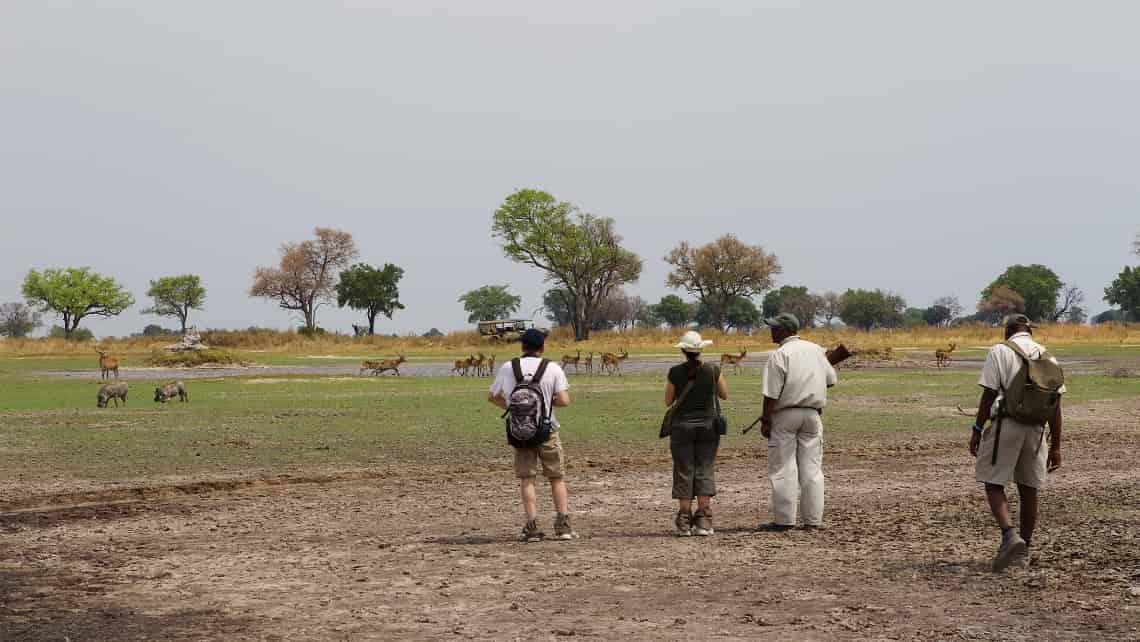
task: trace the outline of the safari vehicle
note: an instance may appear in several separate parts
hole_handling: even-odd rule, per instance
[[[478,332],[484,340],[493,343],[509,343],[519,341],[523,332],[535,326],[529,320],[513,319],[515,320],[494,320],[482,321],[478,323]],[[546,329],[539,328],[542,332],[547,333]]]

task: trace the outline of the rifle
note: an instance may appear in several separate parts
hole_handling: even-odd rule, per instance
[[[854,355],[845,345],[841,343],[834,349],[826,351],[826,357],[829,363],[833,366],[837,365],[847,359]],[[763,417],[761,415],[746,428],[741,433],[746,434],[756,426],[760,422]]]

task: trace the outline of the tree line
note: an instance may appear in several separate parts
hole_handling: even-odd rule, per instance
[[[1083,323],[1087,320],[1082,289],[1064,281],[1050,268],[1040,264],[1010,266],[981,291],[974,312],[966,317],[956,296],[943,296],[926,308],[908,307],[900,295],[878,289],[850,289],[844,292],[810,292],[806,286],[787,285],[774,289],[774,279],[783,271],[776,255],[759,245],[750,245],[729,233],[701,246],[682,241],[662,258],[670,267],[665,286],[688,294],[688,301],[672,293],[651,304],[624,291],[640,278],[644,260],[624,246],[612,218],[596,216],[540,190],[523,189],[510,194],[492,215],[491,232],[508,259],[540,270],[552,286],[543,296],[543,309],[551,323],[572,328],[579,341],[596,329],[698,325],[749,332],[767,316],[792,311],[806,327],[836,322],[864,329],[975,322],[992,323],[1011,312],[1021,312],[1038,321]],[[302,334],[318,334],[317,311],[331,303],[363,312],[371,335],[380,314],[390,319],[401,308],[398,286],[405,270],[388,262],[379,268],[355,261],[360,254],[351,233],[318,226],[312,239],[282,244],[277,265],[257,268],[248,295],[274,302],[282,309],[302,315]],[[44,314],[53,314],[63,323],[50,333],[70,339],[91,337],[80,325],[85,318],[116,316],[136,303],[133,295],[115,280],[84,267],[30,269],[21,288],[25,301],[0,304],[0,336],[26,336],[41,325]],[[177,320],[184,334],[192,311],[204,309],[207,293],[198,275],[187,274],[153,279],[146,294],[154,303],[142,312]],[[1104,291],[1103,300],[1116,307],[1093,318],[1092,322],[1140,320],[1140,266],[1127,266]],[[522,300],[505,285],[487,285],[459,296],[470,322],[507,317],[517,311]],[[1140,257],[1140,233],[1130,249]],[[148,326],[147,332],[158,334],[162,328]]]

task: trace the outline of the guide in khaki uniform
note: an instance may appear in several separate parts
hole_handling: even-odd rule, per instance
[[[976,459],[975,472],[976,480],[983,483],[990,508],[1002,532],[1001,546],[991,565],[995,571],[1000,571],[1016,560],[1027,559],[1038,513],[1038,494],[1047,474],[1061,466],[1061,433],[1062,425],[1061,396],[1065,391],[1062,372],[1058,363],[1032,336],[1032,324],[1024,314],[1015,314],[1004,318],[1005,342],[994,345],[987,355],[979,381],[983,389],[969,445],[969,451]],[[1012,480],[1017,483],[1020,500],[1020,530],[1014,530],[1004,487]],[[1045,424],[1049,427],[1047,442]]]
[[[764,371],[763,391],[764,399],[761,432],[768,440],[768,469],[772,490],[773,522],[759,527],[766,531],[785,531],[796,525],[797,502],[805,531],[821,528],[824,505],[824,476],[822,470],[822,413],[827,404],[827,389],[837,382],[836,372],[823,347],[797,336],[800,326],[797,317],[787,312],[764,321],[771,328],[772,340],[780,347],[770,355]]]

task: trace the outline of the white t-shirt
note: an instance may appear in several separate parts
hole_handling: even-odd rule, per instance
[[[550,361],[539,384],[545,400],[547,412],[551,420],[552,430],[558,430],[559,424],[554,414],[553,401],[554,395],[569,390],[569,384],[566,376],[559,364]],[[490,395],[508,399],[517,384],[511,363],[507,361],[500,369],[490,388]],[[530,381],[537,370],[539,366],[541,359],[537,357],[522,357],[520,363],[524,381]]]
[[[827,405],[827,388],[837,383],[837,373],[828,361],[824,349],[815,343],[802,339],[798,336],[791,336],[781,342],[779,348],[770,355],[764,370],[763,396],[777,400],[776,410],[792,407],[802,407],[822,409]]]
[[[979,385],[999,393],[993,409],[997,409],[997,402],[1002,399],[1004,390],[1013,383],[1014,378],[1021,367],[1021,358],[1015,351],[1002,342],[991,347],[984,363],[979,380]],[[1028,332],[1019,332],[1010,337],[1025,353],[1030,359],[1037,360],[1045,352],[1045,348],[1034,340]],[[1066,389],[1063,385],[1059,391],[1063,395]],[[1050,361],[1057,362],[1056,357],[1050,357]]]

